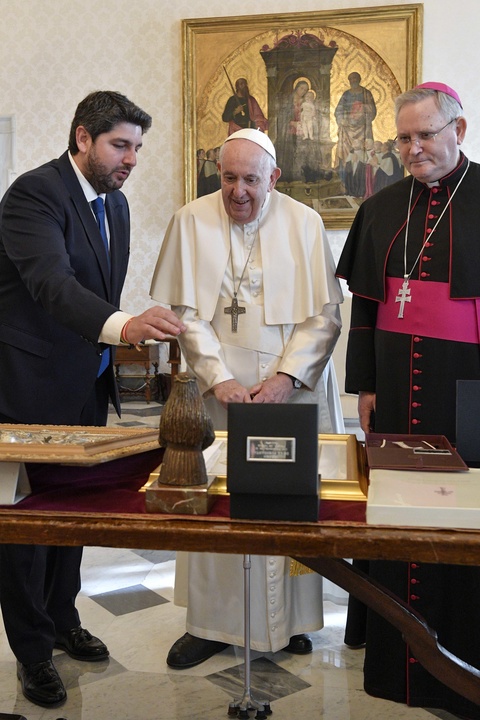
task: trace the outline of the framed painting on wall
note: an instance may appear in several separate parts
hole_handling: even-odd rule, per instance
[[[422,50],[423,4],[403,4],[382,7],[300,13],[183,20],[184,74],[184,102],[185,198],[187,202],[220,186],[216,165],[219,148],[229,133],[240,127],[255,127],[268,134],[276,149],[278,166],[283,170],[276,188],[320,212],[328,228],[349,228],[361,201],[380,188],[380,178],[385,185],[404,175],[392,142],[395,136],[394,97],[419,82]]]

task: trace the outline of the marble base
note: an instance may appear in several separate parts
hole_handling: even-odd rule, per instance
[[[157,478],[145,489],[147,512],[194,515],[204,515],[209,513],[216,499],[215,484],[217,477],[209,474],[207,483],[194,486],[176,486],[161,484]]]

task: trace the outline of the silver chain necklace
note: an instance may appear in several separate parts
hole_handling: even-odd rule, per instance
[[[245,273],[248,264],[255,244],[257,239],[259,228],[259,221],[258,219],[254,238],[252,243],[236,289],[235,288],[235,273],[233,259],[233,252],[231,234],[230,230],[230,253],[232,273],[233,291],[232,301],[230,306],[224,308],[224,313],[231,315],[231,329],[232,333],[238,333],[238,315],[246,313],[246,308],[238,305],[237,295],[240,289]]]
[[[407,215],[404,248],[404,277],[402,285],[394,301],[400,303],[399,311],[397,318],[403,319],[405,303],[411,302],[411,290],[409,287],[409,281],[416,266],[422,254],[424,249],[432,236],[453,199],[469,168],[470,162],[471,161],[467,160],[467,166],[434,226],[428,236],[425,240],[413,265],[409,273],[407,273],[407,254],[409,226],[415,178],[412,178]]]

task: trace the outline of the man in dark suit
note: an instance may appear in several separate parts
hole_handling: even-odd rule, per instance
[[[126,198],[119,190],[135,166],[144,133],[151,125],[151,117],[118,92],[102,91],[91,93],[78,106],[71,126],[68,153],[19,177],[6,193],[0,205],[0,422],[72,425],[106,425],[109,397],[119,413],[120,404],[113,371],[114,349],[119,342],[137,343],[144,339],[162,340],[168,335],[177,335],[185,329],[173,312],[156,306],[135,317],[119,310],[120,296],[127,270],[130,238],[129,211]],[[80,588],[81,548],[16,545],[0,545],[0,600],[8,640],[16,658],[23,695],[38,705],[55,708],[66,700],[66,690],[52,662],[53,647],[60,648],[77,660],[98,661],[108,658],[108,647],[82,627],[74,602]],[[100,199],[100,215],[105,209],[106,223],[97,219],[93,206]]]

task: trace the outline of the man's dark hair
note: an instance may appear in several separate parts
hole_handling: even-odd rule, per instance
[[[76,129],[80,126],[84,126],[94,142],[100,134],[110,132],[118,123],[130,123],[141,127],[143,135],[151,126],[153,118],[132,102],[126,96],[114,91],[97,91],[90,94],[78,104],[71,126],[68,147],[73,156],[79,152],[76,140]]]

